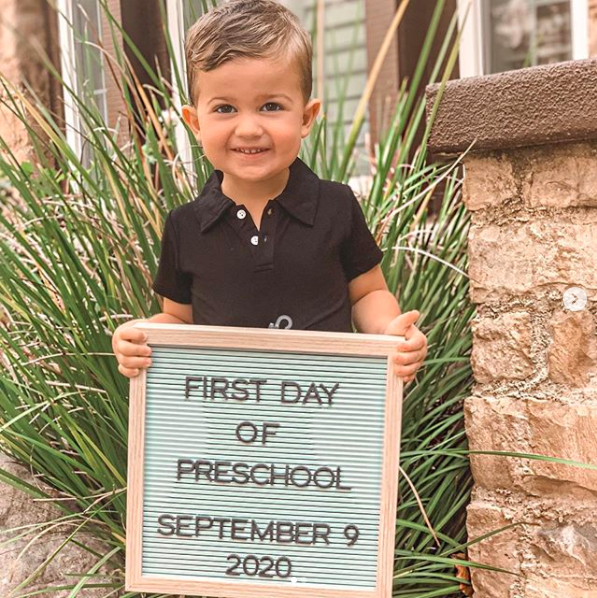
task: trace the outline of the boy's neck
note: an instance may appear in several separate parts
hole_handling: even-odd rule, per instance
[[[263,181],[254,182],[245,180],[223,173],[223,179],[221,185],[222,193],[231,199],[238,205],[261,204],[275,198],[282,193],[286,186],[290,175],[290,169],[287,168],[274,177]]]

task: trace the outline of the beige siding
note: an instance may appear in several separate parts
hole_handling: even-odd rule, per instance
[[[349,130],[361,96],[366,84],[368,66],[364,0],[324,0],[324,25],[325,29],[323,70],[324,90],[317,89],[317,51],[314,60],[314,96],[322,97],[324,101],[323,110],[330,122],[335,122],[339,115],[339,96],[345,96],[343,119],[346,135]],[[282,0],[283,4],[293,11],[301,20],[304,27],[313,34],[316,20],[316,3],[302,0]],[[364,125],[357,144],[359,155],[357,174],[369,172],[365,142],[369,129],[368,119]]]

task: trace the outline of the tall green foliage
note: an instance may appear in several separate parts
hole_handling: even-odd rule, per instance
[[[210,173],[210,166],[195,147],[195,169],[189,170],[180,165],[171,118],[179,118],[169,83],[140,56],[116,22],[108,15],[115,36],[122,35],[150,74],[152,87],[140,87],[122,53],[113,64],[129,114],[129,141],[107,129],[93,105],[75,94],[90,146],[91,164],[83,164],[70,148],[58,123],[39,101],[4,81],[3,103],[30,132],[37,164],[19,162],[6,141],[0,138],[0,292],[2,367],[0,374],[0,449],[22,461],[69,501],[55,501],[65,520],[72,522],[74,534],[86,529],[104,542],[107,550],[96,561],[116,568],[112,582],[104,585],[106,597],[122,590],[125,525],[128,395],[128,381],[118,374],[110,343],[111,334],[126,318],[147,316],[159,310],[158,300],[148,291],[156,268],[162,227],[167,210],[191,199]],[[415,132],[424,125],[424,101],[416,94],[445,3],[439,0],[413,81],[402,84],[391,125],[375,149],[371,190],[362,202],[367,219],[385,253],[382,265],[390,287],[398,296],[402,310],[418,309],[422,314],[419,324],[429,338],[429,356],[415,383],[407,388],[404,407],[394,595],[412,598],[461,595],[451,556],[465,550],[464,512],[471,486],[461,405],[470,388],[470,319],[474,310],[468,300],[466,249],[468,219],[460,201],[460,175],[457,164],[441,165],[429,161],[426,150],[427,126],[423,144],[415,148]],[[350,176],[359,121],[347,136],[340,115],[337,123],[321,119],[301,152],[303,159],[323,177],[344,181]],[[456,56],[449,32],[431,77],[446,80]],[[0,478],[34,496],[49,498],[37,489],[0,470]],[[84,596],[98,568],[71,585],[71,596]],[[439,212],[431,216],[428,207],[433,194],[442,196]],[[22,532],[42,536],[46,523]]]

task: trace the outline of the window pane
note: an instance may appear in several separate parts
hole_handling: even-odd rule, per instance
[[[368,74],[366,41],[365,8],[365,0],[324,0],[324,25],[325,29],[324,42],[324,109],[331,129],[340,117],[340,110],[344,125],[345,132],[347,136],[362,93],[365,88]],[[294,12],[300,20],[303,27],[313,35],[316,25],[316,0],[281,0],[281,3]],[[369,129],[369,123],[366,119],[355,147],[358,153],[355,175],[368,174],[370,170],[365,143],[365,139]],[[314,43],[314,80],[313,95],[319,93],[316,84],[317,44]],[[333,140],[329,139],[331,151]]]
[[[105,119],[107,115],[106,106],[106,93],[103,68],[103,56],[98,46],[101,40],[101,24],[97,0],[76,0],[73,7],[73,22],[75,42],[75,63],[78,92],[91,100],[93,97],[97,109]]]
[[[98,0],[73,0],[72,8],[75,61],[75,82],[78,94],[84,98],[89,108],[93,106],[103,120],[107,122],[107,93],[105,84],[103,55],[98,46],[101,41],[101,23]],[[88,164],[90,157],[88,144],[83,143],[83,162]],[[88,129],[84,122],[80,126],[80,130],[84,137],[88,133]]]
[[[488,0],[484,19],[486,32],[485,71],[489,73],[501,72],[525,67],[564,61],[572,59],[571,5],[569,0]]]

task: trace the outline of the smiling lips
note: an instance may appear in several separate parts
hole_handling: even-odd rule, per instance
[[[269,150],[266,148],[235,148],[233,151],[248,155],[251,155],[263,153]]]

